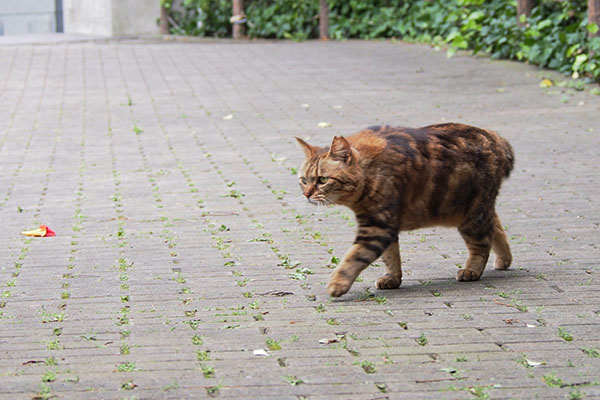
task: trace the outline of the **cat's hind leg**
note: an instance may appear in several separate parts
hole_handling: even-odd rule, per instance
[[[496,257],[494,265],[495,269],[500,270],[504,270],[508,268],[511,264],[512,260],[512,256],[505,232],[497,213],[494,213],[494,222],[492,244],[492,249],[495,253]]]
[[[492,245],[493,232],[494,230],[493,214],[484,212],[476,214],[477,216],[459,227],[459,231],[465,242],[469,252],[469,256],[466,262],[465,267],[459,270],[455,278],[459,281],[474,281],[479,280],[484,270],[487,263]]]
[[[397,238],[387,248],[381,256],[386,266],[387,273],[376,281],[376,285],[378,289],[397,289],[402,283],[401,258]]]

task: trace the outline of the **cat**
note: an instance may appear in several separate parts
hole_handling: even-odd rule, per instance
[[[386,267],[386,274],[377,280],[376,285],[378,289],[396,289],[401,285],[402,275],[398,236],[399,232],[437,225],[456,227],[466,243],[469,255],[465,265],[456,275],[457,281],[476,281],[482,276],[491,248],[496,255],[495,268],[501,270],[508,269],[513,259],[503,227],[495,210],[495,203],[502,181],[509,176],[514,164],[514,152],[508,141],[492,131],[457,123],[446,123],[416,128],[373,126],[348,137],[335,136],[329,148],[313,146],[296,137],[307,158],[298,170],[298,179],[304,195],[310,203],[321,205],[338,204],[350,208],[355,214],[358,227],[355,241],[331,276],[326,290],[333,297],[338,297],[348,292],[354,281],[364,269],[381,256]]]

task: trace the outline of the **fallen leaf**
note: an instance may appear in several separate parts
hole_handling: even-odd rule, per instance
[[[27,365],[31,364],[44,363],[44,360],[28,360],[30,361],[23,362],[22,365]]]
[[[454,375],[458,373],[458,370],[455,368],[443,368],[439,371],[450,373],[448,374]]]
[[[453,377],[449,378],[434,379],[420,380],[415,380],[415,383],[430,383],[448,381],[462,380],[469,379],[466,377]]]
[[[337,343],[339,342],[339,338],[323,338],[325,339],[320,339],[319,342],[321,344],[326,344]]]
[[[327,122],[319,122],[318,125],[318,127],[323,128],[331,127],[333,125]]]
[[[275,154],[271,154],[271,157],[272,161],[279,163],[283,162],[287,160],[287,157],[283,156],[279,156]]]
[[[281,297],[290,295],[294,295],[294,293],[292,292],[283,291],[279,290],[271,290],[266,292],[257,294],[260,296],[274,296]]]
[[[45,225],[39,225],[41,226],[37,229],[26,231],[21,232],[21,235],[37,237],[49,237],[56,236],[55,232],[51,229]]]
[[[546,362],[538,362],[527,359],[525,360],[528,366],[532,367],[536,367],[542,365],[546,365]]]
[[[550,80],[546,78],[547,79],[543,79],[540,83],[540,87],[543,88],[548,88],[554,85],[553,81]]]
[[[236,216],[240,214],[236,212],[222,211],[213,211],[211,212],[204,212],[200,214],[202,216],[200,217],[213,216]]]

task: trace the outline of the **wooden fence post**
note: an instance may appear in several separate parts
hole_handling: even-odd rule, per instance
[[[600,0],[588,0],[588,23],[592,24],[593,23],[600,27]],[[599,35],[600,35],[600,32],[597,32],[594,34],[590,32],[590,36]]]
[[[329,10],[327,0],[320,0],[320,14],[319,18],[320,38],[322,40],[327,40],[329,37],[329,17],[328,19]]]
[[[535,4],[535,0],[517,0],[517,22],[519,26],[523,26],[524,25],[521,21],[521,15],[529,16]]]
[[[233,14],[232,19],[233,27],[232,32],[233,30],[233,39],[241,39],[245,37],[245,19],[246,17],[244,11],[244,0],[233,0],[233,8],[232,12]]]
[[[163,35],[168,35],[169,33],[168,11],[166,6],[161,2],[160,11],[160,34]]]

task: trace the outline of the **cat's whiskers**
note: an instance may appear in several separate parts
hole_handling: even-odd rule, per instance
[[[332,205],[335,203],[329,199],[325,196],[319,195],[320,196],[316,196],[316,198],[308,198],[308,202],[319,207],[320,206],[327,206]]]

